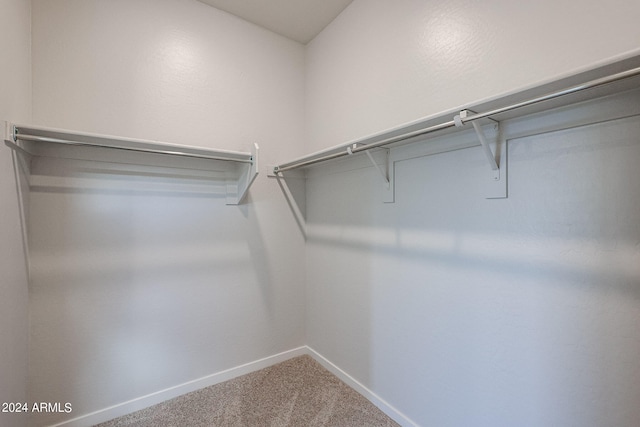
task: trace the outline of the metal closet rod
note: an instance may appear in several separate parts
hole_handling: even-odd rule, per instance
[[[16,126],[14,133],[14,141],[21,140],[39,142],[45,142],[69,145],[98,147],[130,151],[150,153],[177,156],[193,158],[207,159],[212,160],[231,161],[245,163],[253,163],[253,159],[251,156],[247,159],[242,159],[238,158],[201,154],[189,153],[180,151],[152,149],[118,146],[111,146],[103,144],[80,141],[75,141],[25,134],[20,134],[18,129]]]
[[[604,85],[635,76],[640,75],[640,67],[635,68],[593,80],[565,89],[520,102],[512,104],[481,113],[475,113],[471,114],[466,117],[460,117],[460,121],[464,124],[492,116],[535,104]],[[277,166],[273,169],[276,174],[287,171],[304,167],[361,152],[403,141],[418,136],[424,135],[456,126],[455,120],[445,122],[435,125],[389,138],[373,143],[357,146],[358,142],[343,151],[307,160],[294,161]]]

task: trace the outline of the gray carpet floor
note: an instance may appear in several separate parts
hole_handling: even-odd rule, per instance
[[[117,427],[132,426],[141,427],[258,426],[281,427],[324,426],[357,427],[399,426],[365,398],[336,377],[309,356],[300,356],[267,368],[206,388],[184,395],[143,410],[100,424],[99,427]]]

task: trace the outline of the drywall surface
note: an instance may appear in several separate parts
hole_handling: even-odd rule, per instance
[[[395,162],[396,203],[382,203],[379,179],[372,167],[323,174],[319,167],[307,182],[308,234],[307,343],[413,421],[424,426],[568,425],[595,426],[611,425],[632,427],[640,423],[640,331],[640,196],[633,186],[639,178],[636,165],[640,158],[640,116],[513,140],[509,142],[509,199],[484,200],[480,183],[490,170],[479,147]]]
[[[465,0],[441,1],[403,0],[391,2],[380,0],[356,0],[307,46],[306,117],[306,141],[308,153],[343,143],[408,122],[529,86],[580,69],[638,48],[640,29],[634,22],[640,12],[640,4],[632,0],[616,0],[612,3],[544,0],[525,4],[503,0],[480,2]]]
[[[11,152],[3,143],[0,147],[0,251],[0,343],[0,403],[9,402],[25,402],[27,397],[28,310],[27,278],[16,184]],[[30,29],[30,2],[19,0],[1,0],[0,6],[4,36],[0,38],[0,50],[5,58],[10,58],[10,64],[6,63],[0,69],[0,121],[5,120],[26,121],[30,119],[31,96]],[[26,425],[27,417],[23,414],[13,415],[3,412],[0,415],[0,425],[9,427]]]
[[[31,367],[29,388],[30,400],[72,403],[71,414],[43,414],[32,421],[36,426],[75,417],[303,345],[304,341],[304,241],[276,182],[267,179],[264,166],[290,153],[302,154],[304,53],[303,46],[193,0],[137,0],[133,1],[39,0],[33,2],[34,123],[43,125],[248,152],[253,142],[260,144],[262,169],[243,206],[226,206],[223,194],[182,172],[171,171],[160,174],[124,166],[129,173],[112,174],[113,166],[60,160],[33,163],[38,184],[31,192],[30,236],[33,274],[30,292],[31,326]]]
[[[336,172],[329,166],[314,167],[307,184],[307,343],[419,425],[455,426],[540,425],[633,426],[640,422],[639,401],[640,304],[639,200],[635,186],[640,149],[638,118],[509,142],[509,199],[486,201],[477,184],[488,167],[479,150],[469,149],[396,163],[396,204],[382,204],[378,172],[369,168]],[[307,150],[312,151],[363,136],[469,102],[522,87],[595,64],[638,47],[640,35],[632,17],[640,12],[636,1],[611,4],[574,2],[525,4],[502,1],[477,3],[462,1],[445,2],[357,0],[307,47]],[[581,19],[566,19],[577,10]]]

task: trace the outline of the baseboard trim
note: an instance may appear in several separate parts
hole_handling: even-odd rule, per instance
[[[322,366],[366,398],[388,416],[399,424],[404,427],[420,427],[413,421],[365,386],[313,349],[307,346],[306,348],[309,355],[322,365]]]
[[[310,354],[308,347],[303,346],[235,367],[153,393],[134,399],[97,411],[84,415],[50,426],[51,427],[89,427],[157,404],[184,394],[204,388],[265,368],[298,356]]]
[[[241,376],[282,362],[298,356],[309,355],[324,367],[371,402],[397,423],[404,427],[419,427],[417,424],[372,391],[309,346],[302,346],[297,348],[235,367],[134,399],[56,424],[48,427],[88,427],[147,408],[173,398]]]

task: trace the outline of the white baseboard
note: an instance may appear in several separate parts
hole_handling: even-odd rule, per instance
[[[50,426],[51,427],[89,427],[157,404],[170,399],[241,376],[276,364],[301,355],[309,354],[307,346],[303,346],[255,361],[216,373],[153,393],[84,415]]]
[[[241,376],[276,364],[301,355],[309,355],[324,367],[366,398],[387,415],[403,427],[418,427],[418,425],[366,387],[338,367],[316,351],[306,345],[294,349],[248,363],[172,387],[134,399],[62,422],[49,427],[88,427],[147,408],[173,398]]]
[[[409,418],[395,408],[366,387],[313,349],[307,346],[306,349],[308,354],[321,364],[325,368],[348,385],[366,398],[388,416],[403,427],[420,427]]]

